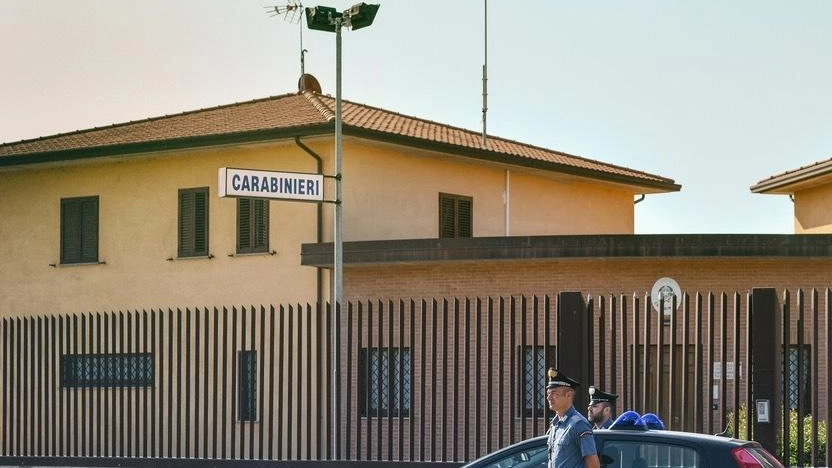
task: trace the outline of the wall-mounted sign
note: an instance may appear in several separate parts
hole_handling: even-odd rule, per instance
[[[247,169],[225,168],[220,168],[218,188],[220,197],[243,197],[316,201],[323,201],[323,175],[299,173],[264,171]]]
[[[651,301],[655,310],[659,311],[663,302],[665,316],[670,316],[673,306],[673,301],[675,296],[677,308],[681,305],[682,297],[682,292],[677,282],[671,278],[664,277],[657,280],[653,286],[651,292]]]

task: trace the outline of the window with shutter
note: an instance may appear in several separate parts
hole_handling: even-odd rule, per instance
[[[98,246],[99,228],[98,223],[99,205],[97,196],[61,199],[61,264],[98,263]]]
[[[247,198],[238,198],[237,209],[237,253],[251,253],[268,252],[269,247],[268,243],[269,237],[268,233],[269,219],[269,205],[268,200]]]
[[[208,187],[190,189],[179,189],[179,238],[178,257],[208,256]]]
[[[472,197],[441,193],[439,195],[439,238],[449,238],[472,237]]]

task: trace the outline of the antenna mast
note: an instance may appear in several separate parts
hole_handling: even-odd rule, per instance
[[[482,122],[483,126],[482,135],[482,143],[483,147],[486,147],[487,141],[486,127],[487,121],[486,115],[487,111],[487,38],[487,0],[484,0],[484,63],[482,71],[483,93]]]
[[[283,16],[285,21],[292,23],[297,23],[299,26],[300,48],[300,60],[301,76],[305,75],[305,55],[308,51],[303,48],[303,26],[300,20],[303,15],[303,6],[299,1],[293,0],[288,0],[287,5],[273,6],[266,7],[267,12],[272,16]]]

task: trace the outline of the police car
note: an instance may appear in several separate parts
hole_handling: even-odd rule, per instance
[[[693,433],[663,430],[660,420],[653,415],[642,417],[635,412],[629,411],[620,416],[609,429],[593,431],[602,468],[714,468],[721,467],[744,468],[784,468],[781,463],[757,442]],[[463,468],[547,468],[546,435],[523,441],[484,456],[464,466]]]

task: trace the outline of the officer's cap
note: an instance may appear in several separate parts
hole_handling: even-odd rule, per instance
[[[548,378],[546,388],[546,390],[561,387],[568,387],[574,389],[576,389],[580,384],[576,381],[570,378],[561,372],[554,368],[549,368],[547,375]]]
[[[617,395],[605,392],[599,389],[594,386],[590,386],[589,389],[590,400],[590,404],[594,404],[602,402],[607,402],[611,404],[615,404],[618,396]]]

